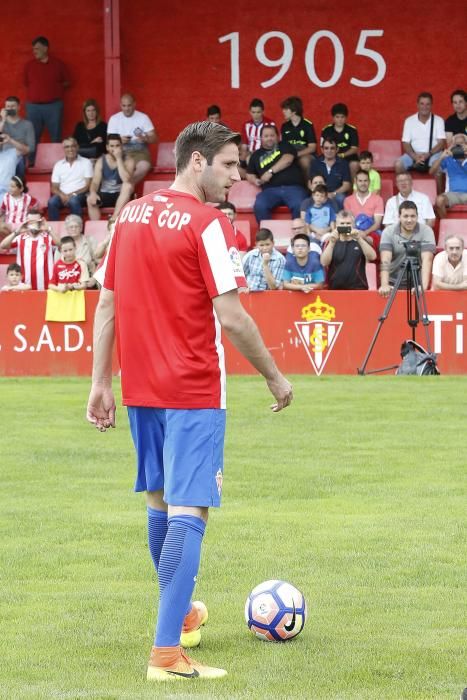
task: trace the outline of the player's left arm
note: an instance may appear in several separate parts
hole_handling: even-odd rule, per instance
[[[102,288],[95,315],[94,326],[93,346],[94,354],[93,361],[92,384],[87,407],[86,419],[102,432],[111,427],[115,427],[115,401],[112,389],[112,359],[115,331],[114,319],[115,315],[114,300],[114,291]]]

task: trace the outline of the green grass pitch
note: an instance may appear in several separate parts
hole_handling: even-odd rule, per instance
[[[0,571],[0,699],[89,699],[136,700],[152,698],[230,698],[332,700],[455,700],[467,682],[465,480],[466,467],[467,377],[300,377],[292,377],[296,397],[292,407],[277,415],[267,409],[271,401],[260,377],[230,377],[223,507],[210,513],[196,595],[206,601],[211,615],[196,657],[230,671],[226,680],[158,685],[145,682],[146,664],[153,637],[157,589],[147,548],[145,510],[142,496],[133,493],[134,457],[124,408],[119,410],[117,430],[102,435],[86,424],[84,414],[89,382],[84,379],[0,379],[1,468],[0,511],[1,552]],[[294,641],[276,645],[256,640],[246,628],[242,609],[251,587],[268,578],[284,578],[303,590],[309,606],[305,629]]]

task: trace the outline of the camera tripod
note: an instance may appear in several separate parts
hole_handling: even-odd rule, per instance
[[[415,341],[415,333],[420,320],[425,328],[427,352],[431,353],[431,344],[428,327],[430,323],[428,316],[426,300],[420,277],[420,262],[418,257],[408,254],[402,265],[383,312],[378,321],[378,325],[363,362],[361,366],[357,371],[358,375],[373,374],[390,370],[395,369],[399,366],[398,364],[374,370],[366,371],[367,364],[385,320],[389,314],[397,293],[401,287],[402,282],[406,276],[407,287],[406,291],[407,317],[407,322],[412,331],[412,340]]]

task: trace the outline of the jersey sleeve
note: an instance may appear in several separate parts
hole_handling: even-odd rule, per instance
[[[58,263],[57,261],[54,265],[52,275],[50,279],[50,283],[57,285],[59,284],[58,277]]]
[[[313,124],[309,120],[305,120],[306,128],[306,140],[307,144],[315,144],[317,143],[315,131]]]
[[[200,268],[208,293],[212,298],[241,287],[247,287],[241,259],[236,243],[234,231],[230,223],[223,216],[224,221],[217,218],[211,221],[206,227],[199,238],[198,253]]]

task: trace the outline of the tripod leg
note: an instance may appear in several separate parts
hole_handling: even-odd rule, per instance
[[[425,328],[426,346],[427,351],[431,353],[431,342],[429,332],[429,326],[430,322],[429,318],[425,293],[423,289],[419,275],[418,261],[416,266],[412,263],[413,270],[412,271],[414,286],[414,295],[417,308],[417,318],[420,319],[420,317]],[[414,337],[413,335],[413,340],[415,340],[415,327],[413,327]]]

